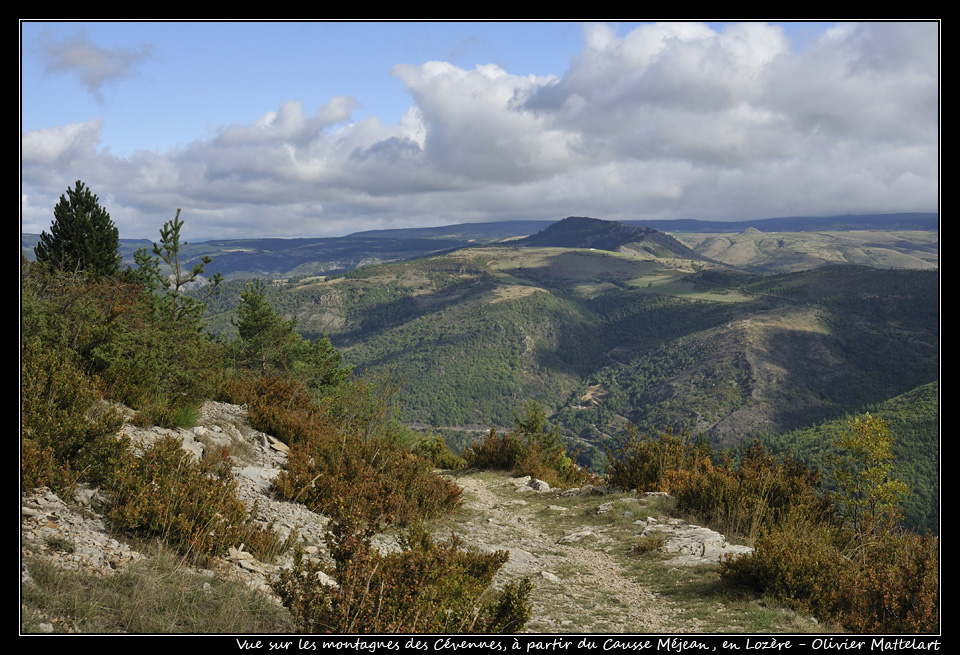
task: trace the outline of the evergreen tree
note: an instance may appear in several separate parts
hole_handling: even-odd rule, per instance
[[[150,256],[145,248],[138,249],[133,257],[138,268],[130,273],[130,280],[147,286],[154,291],[165,291],[162,295],[166,303],[170,316],[175,320],[186,319],[196,321],[198,325],[207,301],[218,293],[222,278],[220,273],[214,274],[205,285],[205,292],[199,299],[184,295],[184,291],[192,284],[203,281],[202,276],[206,265],[212,262],[212,258],[206,254],[190,269],[185,269],[180,260],[180,250],[187,242],[180,242],[180,232],[184,222],[179,218],[181,209],[178,207],[174,219],[165,223],[160,230],[161,242],[153,244],[153,256]],[[172,271],[169,276],[164,275],[161,266],[161,262]]]
[[[58,203],[54,209],[54,220],[50,235],[44,230],[35,249],[37,261],[61,270],[77,272],[82,271],[97,278],[117,273],[121,260],[119,252],[119,234],[108,213],[99,203],[98,198],[78,179],[74,189],[67,188],[67,196],[61,195]]]
[[[237,365],[261,373],[271,372],[290,376],[299,380],[315,391],[323,393],[341,385],[349,376],[353,368],[344,366],[342,354],[334,348],[326,336],[313,341],[305,340],[296,330],[296,320],[284,320],[271,305],[265,296],[265,288],[262,280],[248,284],[241,296],[242,301],[237,310],[237,318],[233,323],[238,329],[238,338],[235,344]]]
[[[295,332],[293,321],[284,321],[265,298],[263,281],[247,283],[246,290],[241,293],[241,302],[237,309],[237,319],[232,322],[238,328],[237,359],[240,366],[262,373],[273,371],[288,372],[292,367],[291,354],[300,338]]]

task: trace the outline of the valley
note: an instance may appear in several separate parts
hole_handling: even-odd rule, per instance
[[[296,330],[311,340],[327,335],[357,373],[399,383],[398,417],[416,430],[438,432],[457,452],[493,426],[507,428],[528,398],[540,402],[584,465],[603,471],[605,451],[631,424],[642,430],[687,430],[725,448],[758,438],[776,444],[779,436],[845,418],[939,380],[939,265],[936,214],[755,220],[726,224],[685,221],[646,225],[573,217],[556,222],[521,221],[368,232],[332,239],[288,239],[203,242],[185,247],[186,263],[212,255],[209,271],[225,270],[227,279],[204,313],[208,332],[231,338],[239,299],[251,278],[267,280],[264,296],[285,319],[296,319]],[[924,404],[924,442],[938,443],[937,404]],[[937,468],[935,456],[924,450],[924,477]],[[805,445],[790,452],[813,462],[815,449]],[[917,521],[929,524],[929,511],[917,511]],[[24,235],[23,248],[31,252],[29,235]],[[140,241],[120,245],[125,253]]]
[[[686,525],[695,513],[709,526],[763,550],[813,533],[785,525],[797,517],[777,515],[804,491],[800,514],[816,508],[860,502],[840,471],[851,460],[850,427],[873,424],[893,435],[891,474],[903,499],[890,517],[889,548],[925,548],[912,563],[935,570],[939,528],[939,273],[935,267],[895,268],[845,263],[766,273],[725,262],[731,248],[703,254],[661,231],[572,217],[535,234],[323,275],[228,280],[202,314],[182,323],[169,320],[185,297],[164,305],[121,270],[114,281],[47,284],[49,272],[28,266],[27,321],[34,336],[24,351],[28,395],[25,478],[70,489],[71,461],[59,470],[42,462],[53,451],[35,446],[48,433],[39,388],[67,394],[75,383],[88,385],[84,403],[96,401],[95,377],[56,359],[56,338],[71,345],[94,372],[104,370],[116,405],[88,428],[95,436],[74,458],[113,493],[133,492],[112,505],[110,519],[118,535],[155,529],[123,515],[162,509],[167,496],[143,501],[137,457],[109,432],[127,421],[134,433],[157,422],[160,438],[140,456],[180,472],[185,429],[212,407],[228,407],[267,435],[249,445],[217,446],[189,469],[188,484],[228,484],[216,457],[241,459],[240,469],[267,498],[251,505],[259,523],[237,519],[237,534],[202,533],[229,542],[228,556],[253,567],[250,557],[274,558],[296,539],[315,554],[322,548],[299,528],[274,534],[275,519],[256,508],[293,499],[330,519],[337,531],[353,520],[343,509],[374,518],[367,537],[397,517],[426,516],[437,536],[453,532],[477,552],[509,551],[505,576],[538,576],[528,632],[812,630],[821,626],[792,613],[764,614],[754,602],[731,604],[721,564],[682,570],[638,554],[668,546],[637,531],[640,524]],[[759,484],[763,509],[697,507],[689,497],[672,509],[628,493],[646,462],[662,467],[674,446],[690,452],[652,487],[656,492],[688,493],[740,503],[733,491]],[[551,475],[552,495],[519,500],[498,458],[515,452],[518,443],[531,476]],[[299,607],[295,568],[262,577],[288,608]],[[31,549],[72,553],[74,535],[31,536]],[[59,498],[44,490],[24,501],[25,512],[38,513]],[[290,453],[280,467],[242,461],[260,451]],[[51,599],[35,601],[37,629],[52,630]],[[228,427],[193,427],[204,452]],[[891,568],[908,581],[936,586],[936,578]],[[142,387],[144,379],[175,384],[176,395]],[[77,426],[89,424],[87,404],[77,404]],[[769,541],[758,520],[780,521]],[[660,455],[630,459],[659,441]],[[33,559],[24,575],[50,573]],[[628,503],[657,515],[639,520]],[[591,498],[593,483],[604,480],[603,496]],[[176,490],[181,485],[147,481],[154,488]],[[815,235],[808,250],[823,260]],[[335,535],[324,540],[336,561]],[[261,554],[247,556],[237,540]],[[832,545],[830,557],[848,558]]]
[[[895,258],[876,255],[882,243],[890,254],[909,240],[918,254],[937,240],[928,233],[845,232],[846,258],[874,243],[872,265],[837,263],[829,265],[823,232],[776,234],[782,257],[774,267],[767,237],[755,231],[729,236],[674,237],[637,228],[588,219],[567,219],[533,237],[470,247],[430,257],[362,267],[341,274],[274,280],[265,291],[271,303],[309,339],[327,335],[359,374],[389,378],[403,385],[397,410],[408,425],[440,432],[457,451],[491,426],[508,427],[528,397],[543,405],[572,447],[579,448],[581,463],[602,471],[605,447],[632,424],[642,430],[687,430],[725,448],[846,417],[939,379],[939,277],[935,253],[895,260],[916,264],[914,268],[879,267]],[[231,281],[208,311],[211,331],[231,334],[230,317],[246,282]],[[743,243],[753,243],[758,256],[742,268],[721,261],[745,250]],[[612,248],[572,247],[575,241]],[[719,238],[735,246],[715,248]],[[754,272],[765,267],[792,272]]]

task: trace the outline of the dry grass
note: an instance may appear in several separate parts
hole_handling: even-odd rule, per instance
[[[45,631],[93,633],[266,633],[291,631],[294,627],[287,612],[262,594],[251,590],[241,583],[203,576],[193,571],[168,547],[155,547],[149,559],[109,576],[100,576],[64,570],[44,560],[30,559],[25,563],[35,584],[23,586],[21,601],[22,617],[21,629],[24,633]]]

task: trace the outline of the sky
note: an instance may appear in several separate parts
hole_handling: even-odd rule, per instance
[[[935,22],[806,23],[340,22],[21,22],[21,230],[35,234],[49,229],[57,199],[81,179],[99,198],[124,238],[158,239],[158,229],[181,208],[185,237],[192,239],[339,236],[363,230],[522,219],[556,220],[572,215],[618,220],[669,219],[739,220],[787,216],[939,211],[939,24]]]

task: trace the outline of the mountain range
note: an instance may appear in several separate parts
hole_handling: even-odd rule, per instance
[[[765,438],[842,417],[939,379],[939,277],[935,260],[916,260],[927,269],[896,269],[844,264],[762,275],[703,256],[674,237],[648,228],[583,218],[567,218],[529,237],[473,246],[418,259],[367,266],[336,275],[292,278],[268,285],[268,300],[308,338],[326,334],[360,373],[391,376],[404,384],[400,407],[408,424],[441,430],[454,445],[491,426],[508,426],[527,398],[538,400],[581,450],[581,461],[600,465],[602,448],[632,423],[642,430],[687,429],[725,447],[757,437]],[[212,330],[227,333],[244,281],[229,282],[209,313]],[[806,239],[784,236],[816,253],[819,232]],[[872,233],[872,243],[889,233]],[[931,235],[916,232],[917,243]]]
[[[926,214],[891,217],[838,217],[820,220],[821,231],[770,232],[789,224],[786,218],[721,234],[665,233],[652,227],[574,216],[554,223],[516,222],[367,232],[334,239],[257,240],[192,243],[188,258],[214,253],[209,271],[225,270],[230,278],[206,312],[209,331],[230,335],[241,293],[252,276],[274,280],[264,288],[267,300],[308,339],[327,335],[357,372],[402,382],[399,414],[408,425],[440,431],[451,446],[460,447],[491,426],[511,426],[516,412],[531,398],[542,404],[587,465],[603,466],[603,446],[614,443],[630,423],[643,431],[673,428],[727,447],[759,437],[774,444],[780,436],[844,418],[939,380],[939,301],[938,236]],[[915,424],[924,479],[937,472],[938,403],[926,401]],[[818,451],[808,444],[794,454],[814,460]],[[883,411],[895,418],[907,412],[901,402]],[[930,512],[917,509],[917,521],[928,524]]]

